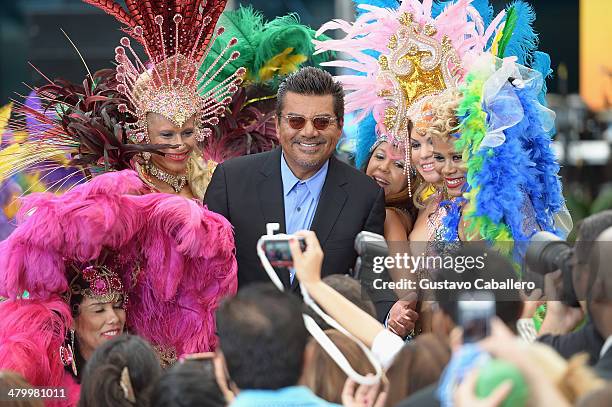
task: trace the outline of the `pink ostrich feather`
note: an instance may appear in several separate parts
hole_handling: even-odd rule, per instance
[[[64,262],[60,252],[64,241],[57,211],[57,201],[52,194],[33,194],[23,199],[23,204],[17,218],[20,226],[4,241],[0,245],[0,295],[9,298],[18,298],[27,290],[31,297],[45,299],[54,294],[65,292],[68,287],[64,274]]]
[[[131,195],[121,195],[125,191],[133,192],[136,185],[143,186],[133,171],[126,170],[121,172],[105,174],[96,178],[88,184],[83,184],[60,196],[49,194],[32,194],[24,198],[18,217],[19,226],[0,247],[0,294],[10,298],[18,298],[27,290],[30,297],[45,299],[68,290],[65,268],[65,259],[83,262],[97,259],[103,249],[121,252],[124,257],[129,255],[125,251],[134,251],[135,247],[132,241],[137,232],[141,230],[145,219],[139,206],[127,198]],[[133,180],[138,180],[139,184],[135,184]]]
[[[231,226],[225,218],[208,210],[198,203],[175,195],[149,194],[134,199],[145,201],[147,222],[141,242],[146,261],[139,279],[131,295],[128,325],[155,345],[176,349],[178,354],[213,350],[216,345],[214,314],[222,297],[236,293],[237,287],[237,264],[235,259],[233,234]]]
[[[61,298],[55,297],[48,300],[21,299],[15,300],[8,300],[0,303],[0,370],[10,370],[22,375],[32,386],[49,387],[60,387],[65,389],[67,398],[56,401],[51,399],[45,404],[49,407],[69,407],[76,406],[79,399],[80,387],[75,381],[71,374],[66,371],[60,358],[59,349],[63,343],[67,333],[73,322],[68,305]]]
[[[352,69],[360,75],[341,75],[336,77],[343,85],[348,93],[345,99],[345,112],[350,113],[357,112],[354,122],[359,122],[374,110],[380,112],[389,103],[378,94],[382,87],[378,79],[379,66],[377,60],[365,52],[371,50],[386,54],[390,52],[387,45],[400,26],[400,17],[407,12],[411,13],[415,22],[421,25],[429,24],[434,26],[437,31],[434,37],[438,41],[447,36],[460,57],[463,68],[469,67],[474,59],[484,51],[489,39],[500,27],[505,12],[500,12],[488,27],[484,27],[483,19],[471,4],[472,0],[459,0],[447,6],[443,12],[435,18],[432,18],[432,0],[403,0],[397,9],[390,9],[367,5],[358,5],[365,12],[353,23],[342,20],[334,20],[324,24],[317,32],[317,36],[329,30],[342,30],[345,38],[325,41],[314,41],[316,52],[335,51],[347,55],[351,60],[338,60],[326,62],[322,65]],[[385,132],[381,114],[375,114],[378,131]],[[459,73],[460,80],[465,71]]]
[[[79,185],[78,190],[82,196],[90,196],[96,194],[106,194],[110,193],[120,195],[138,195],[146,193],[146,189],[137,172],[132,170],[127,169],[122,171],[108,172],[95,177],[87,183]]]
[[[44,386],[57,387],[61,385],[65,371],[58,351],[64,340],[67,331],[72,325],[72,319],[68,305],[58,297],[48,300],[21,299],[15,300],[8,300],[0,303],[0,370],[10,370],[19,373],[33,386]]]

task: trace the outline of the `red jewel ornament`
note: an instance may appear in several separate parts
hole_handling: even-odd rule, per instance
[[[100,279],[96,279],[93,284],[94,289],[94,293],[97,295],[103,295],[107,293],[107,287],[106,283],[102,280]]]
[[[72,363],[73,359],[73,355],[71,351],[68,347],[64,346],[60,346],[59,351],[61,361],[64,366],[70,366]]]

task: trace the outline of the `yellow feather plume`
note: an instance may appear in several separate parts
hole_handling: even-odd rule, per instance
[[[296,71],[299,69],[299,65],[308,60],[308,57],[302,54],[290,55],[294,49],[293,47],[287,47],[282,53],[278,54],[269,60],[259,71],[259,76],[262,81],[266,81],[271,79],[276,75],[286,75]]]

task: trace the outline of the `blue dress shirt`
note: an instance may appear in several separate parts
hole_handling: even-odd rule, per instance
[[[301,180],[295,176],[287,164],[283,153],[281,156],[281,175],[283,186],[283,191],[286,233],[292,234],[300,230],[309,230],[312,224],[321,193],[326,177],[329,165],[329,160],[311,177],[305,180]],[[290,280],[293,281],[294,272],[291,268]]]
[[[331,407],[335,406],[340,407],[339,405],[331,403],[318,397],[309,389],[303,386],[293,386],[275,390],[243,390],[238,393],[230,407],[261,407],[280,406],[289,407],[293,406],[298,407]]]

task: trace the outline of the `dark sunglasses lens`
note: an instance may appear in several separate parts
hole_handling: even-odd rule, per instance
[[[315,117],[313,120],[313,126],[318,130],[324,130],[330,125],[331,119],[328,117]]]
[[[300,129],[304,128],[306,123],[306,119],[304,117],[296,116],[291,116],[289,117],[288,118],[288,122],[291,128],[299,130]]]

